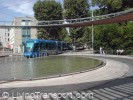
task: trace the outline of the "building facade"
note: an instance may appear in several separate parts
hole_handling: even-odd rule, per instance
[[[35,18],[31,17],[15,17],[13,21],[12,25],[20,25],[23,27],[19,28],[15,28],[15,27],[10,29],[10,47],[13,51],[15,53],[23,53],[24,49],[24,45],[26,40],[29,39],[35,39],[37,38],[36,33],[37,35],[37,29],[33,28],[26,27],[23,25],[36,25],[36,21]]]
[[[2,48],[9,48],[9,44],[10,38],[9,39],[10,35],[10,29],[6,28],[1,28],[0,31],[0,43],[2,44]]]

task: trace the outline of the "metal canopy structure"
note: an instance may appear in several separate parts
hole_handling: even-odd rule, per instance
[[[93,21],[92,22],[92,17],[83,18],[71,19],[66,19],[65,21],[68,23],[64,23],[64,20],[58,20],[44,21],[38,21],[34,22],[37,24],[33,25],[12,25],[10,24],[9,26],[9,22],[5,21],[0,21],[0,28],[13,28],[11,27],[18,28],[24,27],[37,28],[41,28],[46,27],[44,28],[55,27],[81,27],[95,25],[109,24],[114,23],[119,23],[123,22],[132,21],[133,19],[133,9],[129,9],[131,10],[128,10],[116,13],[109,14],[105,15],[97,16],[93,17]]]

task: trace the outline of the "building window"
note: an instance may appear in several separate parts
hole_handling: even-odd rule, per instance
[[[8,32],[10,31],[9,27],[8,30],[7,28]]]
[[[22,28],[22,42],[23,44],[26,40],[31,38],[31,29],[29,28]]]
[[[22,20],[21,25],[30,25],[30,20]]]

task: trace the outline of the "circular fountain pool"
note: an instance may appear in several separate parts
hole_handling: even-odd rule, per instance
[[[30,58],[32,59],[21,58],[15,61],[13,61],[13,58],[9,57],[10,58],[6,58],[6,62],[5,63],[1,63],[0,68],[0,81],[3,81],[15,79],[20,79],[25,80],[30,79],[41,78],[50,76],[54,76],[66,74],[77,72],[78,72],[91,69],[95,67],[96,67],[102,63],[102,61],[95,59],[85,57],[69,56],[47,56],[49,57],[37,58]]]

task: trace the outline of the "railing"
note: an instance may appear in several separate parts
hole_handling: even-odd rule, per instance
[[[92,21],[93,18],[95,20],[93,21],[100,20],[110,18],[122,15],[128,13],[133,12],[133,9],[128,9],[130,10],[127,10],[120,12],[109,14],[99,16],[89,17],[84,18],[70,19],[66,19],[66,22],[69,22],[67,23],[66,24],[71,24],[80,23]],[[52,25],[65,24],[64,20],[53,20],[51,21],[38,21],[38,24],[36,25]]]
[[[93,21],[101,20],[111,18],[118,16],[121,16],[125,14],[132,13],[133,11],[133,9],[128,9],[130,10],[127,10],[120,12],[109,14],[97,16],[92,17],[80,18],[72,19],[60,20],[56,20],[42,21],[37,21],[36,20],[35,25],[30,25],[26,26],[28,25],[23,25],[23,27],[36,27],[39,26],[37,27],[42,26],[53,26],[67,24],[74,24],[87,22],[91,22],[93,18]],[[13,22],[9,21],[0,21],[0,27],[22,27],[22,25],[14,25],[10,24]],[[68,23],[63,23],[66,21]],[[19,21],[18,23],[20,23]]]

